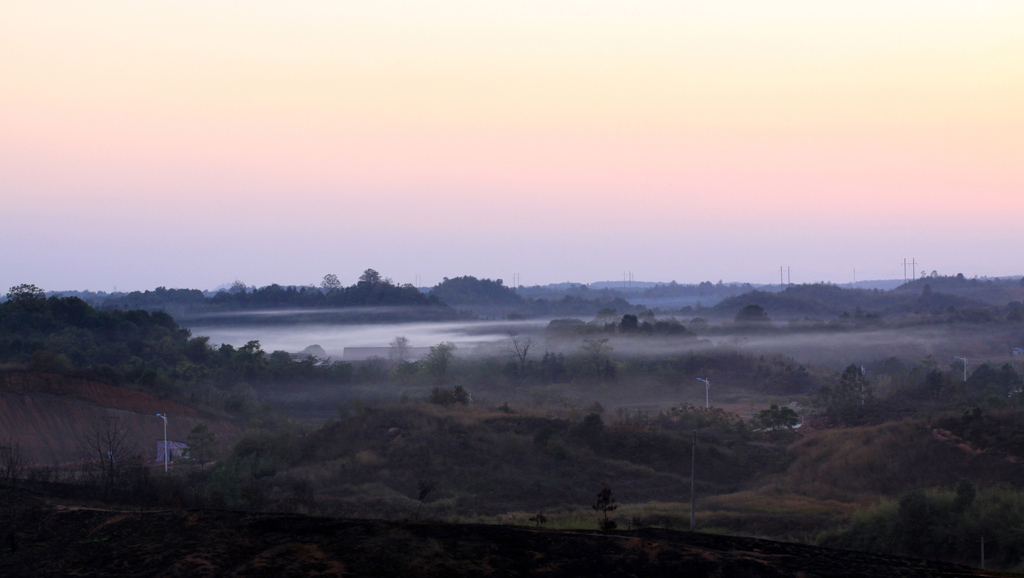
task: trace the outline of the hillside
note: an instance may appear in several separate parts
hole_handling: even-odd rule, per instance
[[[156,456],[156,442],[163,439],[163,421],[154,414],[161,413],[169,415],[167,435],[170,440],[184,441],[193,427],[206,423],[219,439],[228,442],[237,438],[244,427],[223,417],[203,413],[194,409],[147,393],[115,387],[86,379],[60,375],[25,372],[0,372],[0,440],[19,444],[29,461],[41,465],[83,460],[82,435],[106,417],[116,416],[130,431],[128,442],[145,457]]]
[[[921,294],[926,286],[933,292],[965,297],[978,301],[996,305],[1005,305],[1011,301],[1024,301],[1024,279],[969,279],[962,274],[954,276],[935,276],[923,277],[900,286],[893,291],[898,293]]]
[[[757,290],[725,299],[710,309],[720,316],[729,318],[748,305],[760,305],[770,317],[777,321],[785,321],[793,318],[800,319],[806,317],[827,319],[843,315],[895,315],[920,312],[933,313],[945,311],[951,307],[955,309],[985,309],[989,305],[970,294],[949,294],[921,286],[915,291],[903,289],[891,291],[852,289],[845,289],[831,284],[810,284],[791,286],[776,294]],[[999,304],[1005,305],[1007,300]]]
[[[580,576],[799,577],[803,578],[852,576],[897,577],[1011,576],[1005,573],[980,571],[957,565],[762,540],[652,529],[605,533],[593,531],[555,531],[522,527],[336,519],[289,515],[258,515],[221,511],[189,511],[136,513],[58,508],[37,508],[31,519],[20,519],[16,553],[6,548],[0,560],[0,574],[7,576],[80,575],[85,568],[90,576],[148,576],[187,577],[235,575],[270,576],[518,576],[575,577]]]

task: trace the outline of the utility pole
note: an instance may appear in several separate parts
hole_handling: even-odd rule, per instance
[[[904,257],[903,263],[904,275],[904,281],[906,284],[907,280],[907,261]]]
[[[912,267],[912,275],[911,279],[916,281],[916,267],[917,263],[916,262],[916,258],[914,258],[911,263]]]
[[[783,272],[783,266],[780,265],[780,287],[783,288],[785,287]]]
[[[691,501],[690,524],[690,530],[691,532],[695,531],[695,459],[696,437],[696,430],[693,430],[692,446],[691,453]]]
[[[788,265],[787,268],[787,285],[791,285],[791,269]]]

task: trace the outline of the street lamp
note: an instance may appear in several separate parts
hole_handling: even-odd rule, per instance
[[[165,414],[156,414],[156,416],[162,418],[164,423],[164,456],[165,474],[168,470],[169,450],[167,440],[167,418]]]
[[[710,383],[708,379],[702,378],[697,378],[698,381],[701,381],[705,383],[706,387],[706,408],[709,408],[709,393]]]
[[[966,382],[967,380],[967,368],[968,362],[966,358],[957,356],[954,356],[954,359],[962,360],[963,364],[963,381]]]

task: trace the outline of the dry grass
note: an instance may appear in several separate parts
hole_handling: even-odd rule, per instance
[[[915,488],[937,486],[952,486],[958,479],[969,478],[983,485],[1014,482],[1024,479],[1024,468],[1000,455],[967,451],[959,444],[945,440],[935,434],[931,425],[923,420],[904,420],[873,426],[828,431],[795,443],[790,450],[797,457],[777,483],[795,493],[843,502],[861,502],[873,496],[895,496]]]

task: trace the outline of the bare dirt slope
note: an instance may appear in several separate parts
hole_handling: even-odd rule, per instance
[[[156,413],[169,414],[168,439],[183,442],[192,428],[201,423],[207,423],[221,441],[228,441],[239,436],[243,428],[236,423],[145,393],[111,386],[82,378],[27,372],[0,373],[0,439],[4,444],[9,440],[18,443],[32,462],[42,464],[70,462],[82,459],[81,441],[83,434],[106,416],[118,416],[130,429],[130,440],[142,456],[156,458],[157,442],[163,440],[163,422]]]

